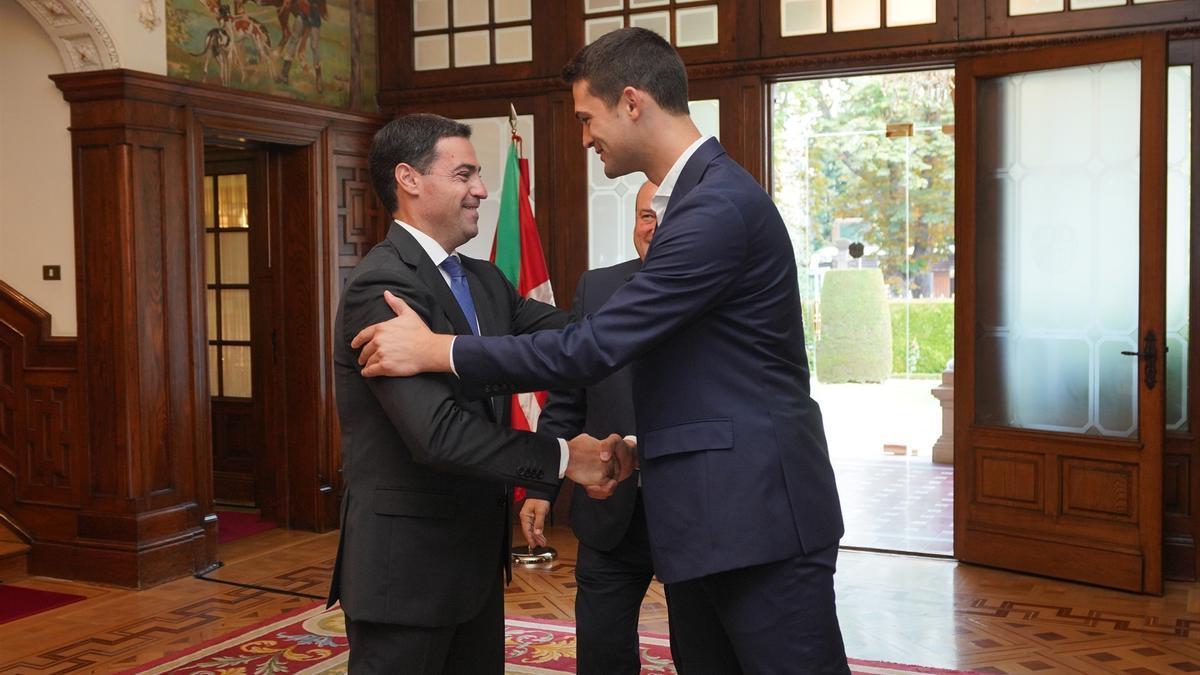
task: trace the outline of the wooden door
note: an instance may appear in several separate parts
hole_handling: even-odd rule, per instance
[[[956,316],[955,554],[960,560],[1148,593],[1162,593],[1165,286],[1165,35],[1146,35],[1063,47],[1006,53],[962,60],[956,69],[957,158],[956,235],[960,282]]]

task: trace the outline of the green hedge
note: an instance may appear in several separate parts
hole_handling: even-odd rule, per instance
[[[918,375],[932,375],[942,373],[954,352],[954,312],[953,299],[937,300],[890,301],[892,345],[892,373],[902,377],[906,372],[906,358],[913,361],[912,373]],[[905,340],[905,307],[907,303],[909,314],[909,340]]]
[[[891,375],[892,328],[882,275],[880,269],[837,269],[826,272],[821,291],[820,335],[816,345],[816,365],[817,379],[824,383],[855,382],[882,382]]]

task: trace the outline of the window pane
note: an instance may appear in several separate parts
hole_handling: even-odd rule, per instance
[[[594,19],[585,21],[585,41],[588,45],[605,34],[624,27],[624,18],[619,16]]]
[[[1071,9],[1075,10],[1101,7],[1122,6],[1126,4],[1126,0],[1071,0]]]
[[[826,0],[781,0],[781,33],[782,37],[826,33]]]
[[[443,29],[448,28],[448,3],[444,0],[413,0],[413,31],[421,31]]]
[[[630,27],[638,27],[647,29],[657,33],[669,42],[671,41],[670,28],[670,12],[646,12],[648,13],[630,14],[629,19]]]
[[[494,0],[494,19],[496,23],[502,23],[514,21],[526,21],[531,18],[530,7],[530,0]]]
[[[245,174],[225,175],[218,176],[218,226],[222,228],[248,228],[247,211],[248,200],[247,189],[247,178]]]
[[[216,340],[220,339],[217,330],[217,314],[218,310],[215,290],[210,289],[206,291],[207,334],[207,339],[212,340]]]
[[[250,348],[246,346],[222,346],[223,357],[222,361],[224,390],[223,395],[229,397],[242,397],[247,398],[252,395],[251,384],[251,371]]]
[[[212,284],[216,283],[215,234],[213,233],[205,233],[205,257],[204,261],[205,269],[205,280],[206,284]]]
[[[231,232],[222,232],[218,240],[220,249],[220,275],[222,284],[240,284],[249,283],[248,242],[248,232],[242,231],[233,231]]]
[[[676,10],[675,43],[677,47],[683,47],[713,44],[718,43],[718,10],[716,5]]]
[[[249,291],[244,289],[222,289],[221,294],[221,340],[227,340],[242,341],[250,339],[250,302]]]
[[[887,4],[887,23],[888,27],[936,23],[936,0],[890,0]]]
[[[489,30],[458,33],[454,34],[455,46],[455,67],[467,67],[489,64],[491,60],[490,53],[490,39]]]
[[[1190,315],[1190,253],[1191,167],[1192,159],[1189,138],[1192,131],[1191,97],[1192,71],[1191,66],[1174,66],[1169,69],[1168,83],[1167,226],[1167,326],[1166,421],[1167,429],[1185,431],[1190,427],[1187,412],[1187,374]]]
[[[1138,350],[1139,214],[1140,63],[1119,62],[1014,75],[979,81],[976,244],[982,253],[977,268],[978,310],[976,419],[982,424],[1136,438],[1137,360],[1119,353]]]
[[[204,180],[204,228],[215,228],[213,204],[213,195],[215,176],[206,176]]]
[[[419,37],[413,39],[414,55],[414,70],[420,71],[449,68],[449,36],[445,34]]]
[[[877,0],[833,0],[833,31],[838,32],[879,28],[881,24],[880,9],[881,3]]]
[[[1009,0],[1009,14],[1012,16],[1062,11],[1064,8],[1063,0]]]
[[[584,0],[585,12],[589,14],[598,12],[611,11],[623,9],[623,0]]]
[[[209,382],[210,396],[216,396],[220,395],[219,383],[220,353],[220,349],[218,346],[208,345],[208,378]]]
[[[496,43],[496,64],[508,63],[527,62],[532,60],[532,26],[520,26],[511,28],[498,29],[494,32]]]
[[[630,9],[635,9],[667,5],[669,4],[669,0],[629,0],[629,5]]]
[[[488,0],[453,0],[454,8],[454,27],[483,25],[489,23],[489,13]]]

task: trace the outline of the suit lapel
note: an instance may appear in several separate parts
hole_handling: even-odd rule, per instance
[[[438,307],[453,327],[455,334],[468,335],[473,333],[459,304],[439,271],[417,241],[400,225],[393,223],[388,234],[388,238],[399,252],[403,261],[411,267],[415,268],[418,277],[432,294]],[[431,313],[436,308],[430,308]]]

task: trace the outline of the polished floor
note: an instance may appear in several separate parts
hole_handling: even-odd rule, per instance
[[[843,551],[837,577],[840,619],[849,654],[854,657],[996,673],[1181,673],[1200,671],[1200,584],[1169,583],[1163,598],[1146,597],[970,566],[943,560]],[[0,626],[0,673],[106,673],[130,668],[309,603],[326,592],[338,533],[316,534],[275,530],[222,546],[225,566],[211,577],[243,587],[187,577],[140,592],[32,577],[17,581],[21,585],[86,595],[87,600]],[[568,530],[555,527],[550,538],[562,556],[548,568],[519,570],[505,597],[510,615],[563,619],[573,618],[573,566],[576,545]],[[642,629],[666,633],[666,610],[661,588],[656,585],[645,599]]]
[[[833,465],[845,521],[846,533],[842,541],[842,546],[949,556],[953,554],[953,466],[932,463],[928,457],[909,457],[847,458],[834,456]]]

